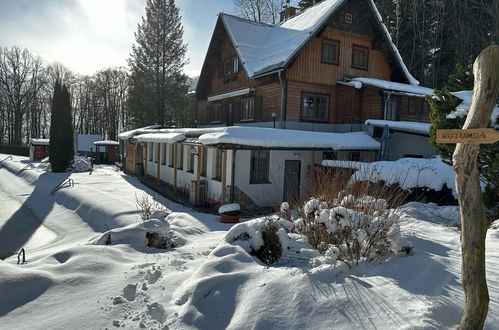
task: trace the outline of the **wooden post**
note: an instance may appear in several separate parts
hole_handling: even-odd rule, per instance
[[[486,280],[485,261],[485,239],[487,230],[485,212],[481,193],[477,160],[479,144],[458,143],[453,156],[453,165],[456,173],[455,180],[460,208],[461,224],[462,272],[462,279],[465,296],[465,304],[463,314],[460,323],[459,329],[482,329],[488,312],[489,296]],[[486,127],[490,119],[491,112],[499,92],[499,46],[493,44],[481,52],[474,64],[473,70],[475,77],[474,92],[471,107],[464,125],[462,129],[473,129]]]
[[[199,205],[201,204],[200,195],[200,182],[201,172],[203,157],[202,147],[198,145],[197,150],[197,156],[196,179],[196,185],[195,198],[195,202],[198,206]]]
[[[160,151],[161,143],[157,143],[156,153],[157,169],[157,174],[156,172],[157,179],[157,183],[159,186],[160,182]]]
[[[226,179],[227,173],[227,152],[226,150],[222,150],[222,167],[221,171],[222,191],[222,205],[226,203],[226,195],[227,177]]]
[[[178,188],[177,187],[177,144],[174,143],[173,146],[173,181],[174,189]]]
[[[142,160],[143,158],[144,175],[147,180],[148,174],[147,170],[148,158],[148,143],[146,142],[144,143],[143,144],[144,148],[143,149]]]

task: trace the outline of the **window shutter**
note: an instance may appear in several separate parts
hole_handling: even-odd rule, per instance
[[[263,96],[261,95],[257,95],[256,97],[255,95],[255,99],[254,112],[255,110],[254,117],[255,121],[259,121],[263,120]]]
[[[240,122],[241,114],[241,101],[239,100],[240,101],[235,101],[233,104],[233,122],[236,123]]]

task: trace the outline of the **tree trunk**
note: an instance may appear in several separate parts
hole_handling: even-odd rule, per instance
[[[483,328],[488,311],[489,297],[486,280],[485,263],[485,238],[487,229],[485,220],[485,212],[480,187],[477,159],[479,144],[466,144],[458,143],[453,156],[453,163],[456,174],[455,180],[460,208],[461,222],[462,268],[462,279],[465,296],[465,305],[459,329],[479,329]],[[475,83],[472,104],[466,120],[463,129],[480,128],[486,127],[490,119],[491,112],[499,91],[499,46],[493,45],[483,50],[476,60],[474,66]]]

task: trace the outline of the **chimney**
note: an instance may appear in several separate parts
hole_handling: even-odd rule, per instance
[[[284,10],[280,12],[280,21],[281,23],[296,15],[297,11],[297,8],[292,6],[287,6]]]

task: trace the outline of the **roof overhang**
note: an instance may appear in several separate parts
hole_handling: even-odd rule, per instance
[[[254,91],[254,88],[250,87],[242,89],[241,89],[228,92],[216,95],[210,96],[207,98],[208,102],[212,102],[225,99],[239,96],[246,95]]]

